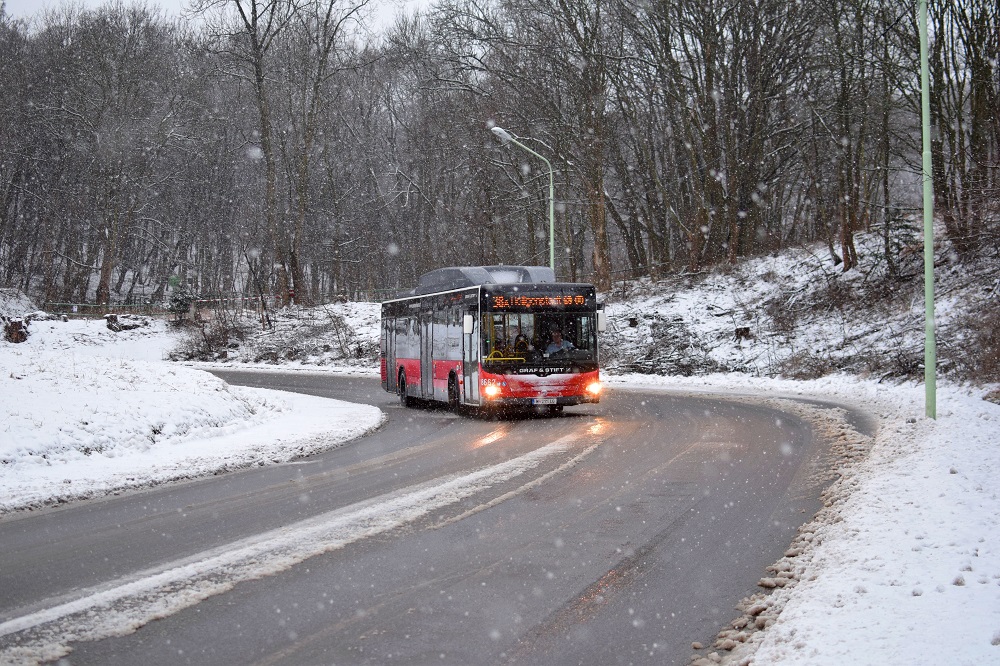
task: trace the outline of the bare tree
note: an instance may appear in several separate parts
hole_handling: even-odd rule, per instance
[[[934,37],[930,51],[932,80],[931,93],[932,116],[936,131],[932,144],[933,174],[936,209],[940,211],[950,240],[961,255],[973,255],[978,251],[991,225],[996,226],[995,194],[1000,186],[1000,145],[997,128],[1000,124],[1000,73],[998,39],[1000,28],[1000,8],[989,0],[961,0],[956,2],[932,2],[930,13]]]
[[[288,303],[291,283],[288,268],[288,229],[284,223],[279,223],[277,205],[277,156],[274,140],[272,105],[270,97],[270,55],[275,43],[288,27],[295,11],[295,4],[290,0],[195,0],[191,9],[206,16],[210,32],[217,39],[215,49],[237,67],[230,72],[235,77],[249,81],[254,92],[259,122],[259,150],[265,166],[264,201],[264,217],[276,278],[277,295],[282,303]]]
[[[287,39],[285,71],[289,74],[286,89],[287,113],[290,129],[285,135],[292,143],[283,147],[289,166],[289,178],[292,183],[294,218],[292,226],[284,235],[291,279],[291,288],[297,302],[310,302],[309,285],[305,278],[302,253],[307,217],[310,211],[311,174],[317,137],[322,133],[321,121],[326,119],[322,114],[328,95],[327,85],[330,79],[347,68],[355,66],[350,57],[357,51],[348,45],[350,27],[357,24],[371,0],[340,2],[336,0],[311,0],[300,4],[294,9]]]

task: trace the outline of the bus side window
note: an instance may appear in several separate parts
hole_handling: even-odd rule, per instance
[[[432,357],[436,359],[442,359],[446,358],[447,350],[447,339],[448,311],[444,308],[439,306],[435,308],[431,315],[432,325]]]
[[[490,314],[483,314],[483,323],[481,329],[481,336],[482,352],[483,356],[487,356],[491,352],[492,342],[491,338],[493,333],[493,329]]]
[[[581,319],[581,332],[577,346],[580,349],[584,349],[589,350],[593,348],[593,344],[595,337],[593,317],[589,316],[583,316]]]
[[[420,339],[417,318],[412,316],[407,319],[407,357],[412,358],[420,358]]]
[[[456,306],[452,305],[448,308],[446,325],[447,333],[447,343],[446,358],[449,360],[461,360],[462,334],[463,336],[461,315]]]

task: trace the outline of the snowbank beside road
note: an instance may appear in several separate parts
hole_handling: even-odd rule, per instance
[[[100,321],[32,321],[28,342],[0,346],[0,374],[5,384],[0,399],[0,513],[88,497],[271,462],[279,462],[330,448],[379,426],[384,415],[375,407],[289,393],[230,386],[206,372],[159,361],[174,342],[162,321],[145,327],[114,334]]]
[[[1000,662],[1000,498],[995,470],[1000,469],[1000,407],[956,390],[939,392],[939,413],[936,422],[916,415],[922,408],[922,389],[897,388],[879,401],[895,401],[899,408],[887,415],[868,459],[846,471],[825,523],[816,525],[812,551],[798,587],[789,596],[774,626],[768,631],[754,661],[758,664],[918,664],[925,663],[982,664]]]

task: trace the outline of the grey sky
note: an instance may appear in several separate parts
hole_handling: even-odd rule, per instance
[[[45,8],[52,8],[68,2],[94,8],[106,3],[111,0],[0,0],[5,3],[7,13],[16,18],[26,19],[40,13]],[[414,9],[427,6],[431,4],[430,0],[375,0],[378,10],[378,22],[387,25],[400,10],[404,9],[411,14]],[[149,6],[158,6],[164,9],[170,16],[180,16],[182,10],[190,5],[190,0],[145,0]],[[125,0],[125,4],[130,4],[130,0]]]
[[[64,0],[1,0],[5,3],[7,13],[17,18],[28,18],[39,13],[45,8],[52,8],[63,4]],[[182,7],[189,5],[189,0],[151,0],[147,3],[151,6],[158,6],[166,10],[172,15],[179,15]],[[71,0],[75,4],[80,4],[92,8],[105,4],[106,0]]]

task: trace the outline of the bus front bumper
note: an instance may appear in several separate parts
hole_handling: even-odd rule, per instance
[[[595,404],[600,402],[600,396],[588,395],[568,396],[533,398],[514,398],[510,397],[484,398],[482,402],[482,407],[509,408],[523,408],[553,406],[571,406],[583,404]]]

